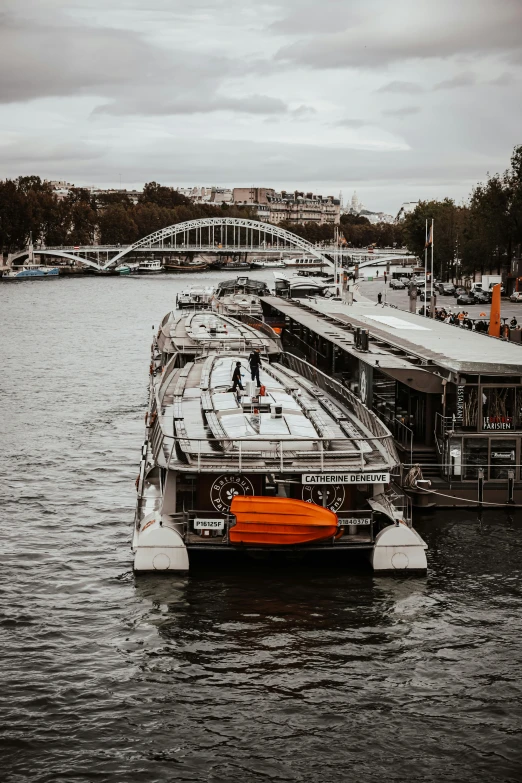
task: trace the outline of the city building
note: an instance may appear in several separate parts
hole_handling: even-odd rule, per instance
[[[209,187],[203,186],[195,186],[191,187],[177,187],[176,191],[188,198],[195,203],[221,204],[226,203],[232,203],[233,198],[232,193],[232,189],[228,188],[222,188],[214,186]]]
[[[340,220],[340,199],[336,199],[331,196],[326,197],[309,192],[307,193],[296,191],[291,192],[283,191],[278,192],[271,188],[247,187],[233,188],[233,203],[238,205],[247,206],[257,211],[259,218],[275,224],[285,221],[300,224],[311,222],[319,224],[338,224]]]

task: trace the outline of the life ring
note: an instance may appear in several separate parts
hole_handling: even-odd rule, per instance
[[[151,362],[149,370],[150,375],[153,375],[154,370],[153,363]]]

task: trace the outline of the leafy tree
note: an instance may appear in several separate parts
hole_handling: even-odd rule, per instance
[[[457,257],[458,244],[465,214],[461,211],[466,208],[457,207],[452,199],[447,198],[442,201],[433,201],[419,202],[414,211],[407,215],[403,223],[403,233],[406,246],[410,251],[422,260],[424,256],[426,240],[426,219],[430,230],[432,218],[434,222],[434,275],[443,279],[453,276]],[[428,268],[431,264],[431,250],[428,248]]]
[[[186,197],[178,192],[173,188],[167,186],[163,186],[153,181],[144,185],[143,191],[139,198],[139,202],[143,204],[152,203],[160,207],[173,208],[182,205],[191,205],[191,201]]]
[[[127,209],[122,203],[109,206],[103,211],[99,219],[100,243],[110,245],[121,245],[132,244],[138,237],[138,228],[131,211]]]

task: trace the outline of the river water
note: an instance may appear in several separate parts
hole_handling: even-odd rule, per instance
[[[415,524],[430,546],[427,578],[376,577],[362,563],[289,565],[255,563],[224,568],[215,562],[183,576],[132,576],[130,544],[136,476],[143,433],[152,328],[173,304],[176,292],[188,282],[184,275],[152,278],[82,278],[0,285],[2,456],[1,462],[0,691],[0,780],[4,783],[69,783],[73,781],[211,781],[217,783],[261,781],[519,781],[521,777],[522,654],[521,629],[522,515],[501,512],[447,511],[418,518]]]

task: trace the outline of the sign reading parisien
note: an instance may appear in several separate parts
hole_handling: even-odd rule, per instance
[[[310,485],[317,484],[327,485],[328,484],[368,484],[379,483],[386,484],[390,482],[390,473],[340,473],[338,474],[302,474],[302,483]]]

